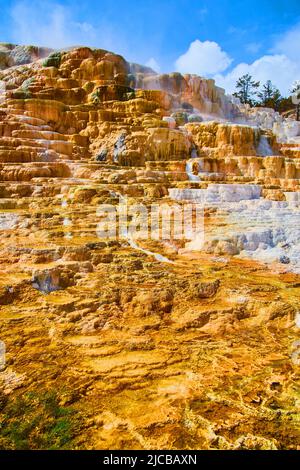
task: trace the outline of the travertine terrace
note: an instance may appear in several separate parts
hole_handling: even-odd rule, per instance
[[[59,52],[30,54],[20,63],[12,61],[6,50],[0,78],[5,84],[0,113],[0,339],[6,345],[6,365],[0,373],[0,447],[6,449],[24,448],[129,449],[296,449],[299,444],[299,369],[299,252],[294,245],[300,238],[289,232],[276,239],[249,235],[246,220],[265,228],[267,216],[284,210],[281,226],[291,219],[294,228],[299,214],[300,151],[297,142],[282,142],[268,129],[246,124],[249,113],[235,105],[213,81],[190,75],[158,75],[148,68],[130,63],[110,52],[83,47]],[[141,241],[138,249],[127,240],[101,240],[97,234],[97,208],[101,203],[117,205],[125,195],[129,204],[173,203],[200,197],[206,198],[205,220],[208,236],[204,250],[188,243]],[[254,210],[267,211],[251,219]],[[233,220],[237,208],[240,215]]]

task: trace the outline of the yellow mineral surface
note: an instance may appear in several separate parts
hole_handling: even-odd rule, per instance
[[[284,263],[263,264],[256,260],[231,256],[226,239],[219,243],[217,252],[188,251],[184,242],[142,241],[136,243],[129,239],[102,238],[97,231],[99,204],[117,206],[125,195],[129,205],[171,204],[170,192],[216,189],[214,185],[241,185],[260,189],[264,203],[282,204],[299,191],[300,165],[299,149],[277,143],[272,133],[226,121],[236,110],[213,81],[190,75],[158,75],[145,67],[127,63],[122,57],[106,51],[83,47],[39,56],[26,66],[7,63],[0,75],[7,88],[0,112],[0,344],[5,344],[6,360],[0,371],[0,449],[297,449],[299,442],[299,325],[300,277]],[[208,232],[214,224],[214,208],[204,213]],[[213,116],[207,123],[196,117],[193,109]],[[261,153],[261,142],[273,149],[268,156]]]

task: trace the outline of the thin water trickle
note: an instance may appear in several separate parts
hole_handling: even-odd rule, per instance
[[[188,178],[190,181],[194,181],[196,182],[201,180],[199,176],[199,175],[194,174],[195,163],[197,165],[197,169],[199,172],[199,166],[198,162],[197,162],[190,160],[186,162],[186,171]]]
[[[257,152],[259,156],[270,156],[274,155],[273,150],[270,144],[267,136],[262,135],[261,134],[259,143],[257,147]]]
[[[175,264],[174,261],[173,261],[166,257],[158,253],[147,250],[143,248],[139,245],[136,242],[133,238],[132,234],[125,228],[124,227],[121,233],[121,236],[125,238],[131,248],[140,251],[149,256],[153,256],[156,260],[163,263],[174,264]],[[126,204],[126,197],[119,193],[118,192],[110,191],[110,195],[113,197],[119,197],[119,200],[121,204]]]

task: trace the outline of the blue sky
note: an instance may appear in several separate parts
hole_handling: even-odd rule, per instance
[[[32,0],[0,1],[1,12],[0,33],[0,41],[50,46],[57,48],[78,44],[88,45],[105,48],[121,54],[128,60],[151,65],[162,72],[175,71],[195,73],[215,78],[218,84],[225,87],[228,92],[232,92],[237,76],[249,72],[263,82],[269,77],[285,94],[293,81],[300,78],[300,0],[271,1],[267,0],[217,0],[213,1],[199,0],[143,0],[139,1],[105,0],[92,1]]]

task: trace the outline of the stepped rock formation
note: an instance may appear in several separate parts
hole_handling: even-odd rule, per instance
[[[149,68],[126,62],[122,57],[106,51],[84,47],[47,54],[36,48],[25,62],[11,61],[16,47],[2,46],[0,130],[0,340],[6,344],[6,362],[0,372],[0,448],[151,449],[296,449],[299,444],[299,259],[300,148],[296,142],[278,140],[268,126],[237,123],[247,115],[210,80],[182,74],[157,75]],[[103,203],[116,207],[127,197],[128,206],[177,203],[181,208],[185,201],[204,201],[205,243],[201,247],[197,240],[136,240],[126,233],[126,237],[105,239],[98,234],[99,208]]]
[[[28,46],[22,46],[13,44],[5,43],[0,43],[0,70],[2,70],[14,66],[29,64],[39,59],[46,58],[52,51],[51,49],[42,47]]]

